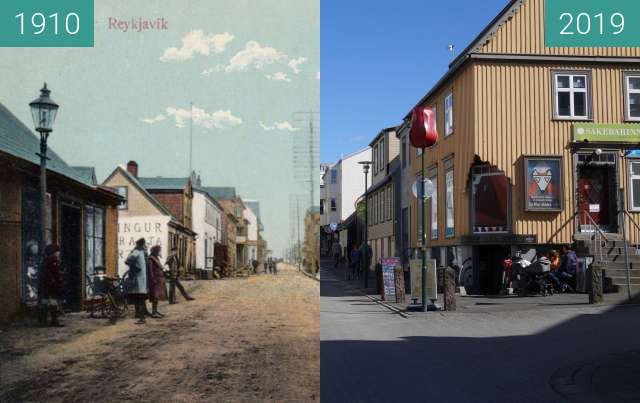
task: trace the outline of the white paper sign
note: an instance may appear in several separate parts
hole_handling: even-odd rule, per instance
[[[600,205],[598,204],[590,204],[589,207],[589,212],[594,213],[599,213],[600,211]]]

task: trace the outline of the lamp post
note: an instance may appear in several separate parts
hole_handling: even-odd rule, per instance
[[[46,222],[47,210],[46,201],[47,185],[46,176],[47,150],[47,140],[52,131],[52,127],[55,120],[59,106],[50,97],[50,91],[45,83],[38,98],[29,104],[31,111],[35,129],[40,135],[40,153],[36,155],[40,157],[40,234],[39,253],[44,257],[44,250],[46,246]]]
[[[368,173],[371,165],[371,161],[360,161],[359,164],[363,165],[363,170],[365,177],[365,190],[364,194],[365,200],[365,219],[364,238],[364,242],[363,246],[364,256],[361,256],[361,261],[364,268],[364,289],[368,288],[368,284],[369,262],[370,251],[368,243],[368,177]]]

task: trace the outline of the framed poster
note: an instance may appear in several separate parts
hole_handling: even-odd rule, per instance
[[[524,169],[525,179],[524,183],[525,199],[525,211],[555,212],[559,212],[563,210],[563,197],[562,156],[524,156]]]
[[[384,301],[395,302],[396,300],[395,269],[400,263],[400,259],[394,257],[392,258],[384,258],[380,259],[380,263],[382,267],[382,273],[384,289]]]

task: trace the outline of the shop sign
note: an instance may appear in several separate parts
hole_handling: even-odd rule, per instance
[[[525,181],[525,211],[559,212],[563,209],[562,203],[563,193],[562,166],[562,157],[524,157]]]
[[[400,259],[395,257],[391,258],[384,258],[380,259],[382,270],[384,290],[384,300],[391,302],[396,302],[396,288],[395,273],[395,269],[400,263]]]
[[[575,142],[605,142],[628,143],[640,143],[640,124],[608,124],[586,123],[577,123],[573,125],[573,136]]]
[[[128,270],[125,261],[130,252],[135,248],[136,241],[141,238],[145,238],[148,247],[158,245],[163,248],[161,253],[166,256],[167,252],[166,248],[168,244],[168,224],[170,220],[167,216],[142,216],[124,217],[120,216],[118,220],[118,272],[121,276]]]

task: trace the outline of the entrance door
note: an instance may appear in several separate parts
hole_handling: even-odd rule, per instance
[[[82,243],[81,236],[81,211],[80,207],[69,204],[61,204],[61,240],[60,244],[61,250],[61,258],[64,271],[64,290],[66,306],[73,310],[77,310],[81,308],[82,294],[82,270],[81,261],[82,251],[81,247]]]
[[[582,231],[594,231],[593,223],[597,224],[604,232],[613,232],[615,229],[615,223],[612,217],[615,210],[615,196],[611,190],[612,185],[615,181],[613,168],[606,166],[583,166],[579,168],[578,201],[580,213],[580,222]],[[587,215],[590,216],[593,222],[587,218]]]

